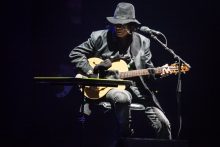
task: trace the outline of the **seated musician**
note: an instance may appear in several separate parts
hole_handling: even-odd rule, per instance
[[[151,138],[171,139],[171,128],[170,123],[154,94],[147,85],[147,81],[150,78],[154,79],[155,72],[154,70],[154,66],[151,60],[152,55],[150,49],[150,40],[136,31],[140,23],[135,17],[135,9],[133,5],[129,3],[121,2],[116,7],[113,17],[107,17],[109,24],[108,29],[95,31],[91,33],[91,35],[88,40],[72,49],[69,56],[71,61],[78,71],[78,72],[87,77],[94,78],[94,77],[99,78],[99,74],[105,70],[110,69],[114,66],[113,70],[119,70],[116,77],[133,81],[133,85],[125,88],[127,89],[112,88],[105,93],[101,100],[110,102],[115,116],[116,116],[120,129],[118,131],[119,136],[128,136],[130,132],[128,127],[129,125],[129,105],[133,102],[137,101],[142,103],[146,108],[143,112],[146,118],[144,124],[149,126],[154,132]],[[120,76],[120,72],[126,71],[126,69],[130,70],[150,69],[146,71],[150,74],[145,76],[144,75],[131,77],[128,78]],[[96,64],[95,61],[89,61],[89,59],[95,57],[100,64]],[[116,64],[121,62],[126,63],[126,68]]]

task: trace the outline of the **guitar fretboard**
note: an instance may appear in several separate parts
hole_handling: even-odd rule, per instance
[[[122,79],[134,77],[146,75],[150,75],[149,71],[147,70],[149,69],[141,69],[139,70],[134,70],[125,72],[121,72],[119,73],[119,77]],[[160,74],[162,72],[162,68],[160,67],[156,68],[152,68],[155,70],[155,74]]]

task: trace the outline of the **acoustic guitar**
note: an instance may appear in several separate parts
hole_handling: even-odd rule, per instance
[[[140,76],[146,76],[150,75],[149,70],[147,69],[129,70],[131,71],[128,70],[128,66],[126,62],[122,60],[118,60],[114,62],[113,62],[111,67],[107,70],[119,71],[118,75],[119,79],[123,79]],[[99,99],[105,96],[106,93],[113,88],[117,88],[123,90],[127,87],[124,85],[118,85],[118,87],[107,87],[97,86],[85,86],[84,93],[85,96],[90,99],[95,99],[93,100]],[[179,64],[175,63],[170,65],[159,67],[153,68],[155,72],[155,75],[159,75],[163,73],[163,70],[165,70],[169,71],[168,74],[177,74],[178,72],[178,65]],[[89,63],[92,67],[94,67],[104,60],[97,58],[93,57],[95,58],[90,58],[88,59]],[[181,67],[180,71],[183,73],[185,73],[187,71],[189,71],[189,67],[185,65],[181,65]],[[79,75],[79,74],[76,76],[80,77]],[[85,77],[86,76],[81,76],[81,77]]]

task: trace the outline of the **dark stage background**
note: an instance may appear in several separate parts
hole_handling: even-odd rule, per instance
[[[51,85],[39,85],[34,83],[33,76],[71,76],[74,72],[69,61],[68,56],[71,49],[87,39],[92,31],[106,28],[107,23],[106,16],[113,16],[116,5],[119,1],[91,0],[36,0],[34,1],[5,1],[2,5],[3,18],[1,31],[3,36],[1,47],[2,49],[1,54],[3,62],[1,73],[2,106],[1,125],[1,136],[4,145],[18,145],[37,146],[40,144],[61,144],[67,142],[74,145],[79,140],[80,132],[79,124],[76,120],[78,106],[80,97],[78,91],[73,90],[64,97],[59,97],[59,93],[63,90],[63,86]],[[219,14],[217,10],[217,5],[210,1],[206,0],[186,0],[182,1],[176,0],[140,0],[138,1],[132,1],[136,9],[136,18],[145,26],[163,32],[167,38],[169,47],[192,66],[191,70],[182,76],[182,85],[181,108],[183,123],[180,138],[176,138],[178,128],[176,95],[177,76],[172,75],[166,78],[159,79],[155,82],[157,86],[159,100],[172,124],[172,131],[175,139],[189,140],[191,146],[210,146],[211,144],[218,143],[217,137],[219,126],[216,120],[218,117],[218,97],[217,93],[218,83],[218,59],[217,52],[218,48]],[[153,54],[153,61],[156,66],[160,66],[166,63],[174,63],[173,57],[151,38],[151,50]]]

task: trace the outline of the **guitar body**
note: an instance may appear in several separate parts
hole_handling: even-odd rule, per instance
[[[115,88],[123,90],[125,89],[125,85],[118,85],[118,87],[103,87],[97,86],[99,87],[95,86],[86,86],[84,91],[84,95],[90,99],[99,99],[105,96],[106,93],[113,88]],[[117,61],[112,63],[112,66],[108,69],[111,70],[118,70],[120,72],[126,72],[128,71],[128,67],[125,61],[121,60],[119,60]],[[97,65],[104,60],[97,58],[89,58],[88,60],[90,65],[94,68]]]

